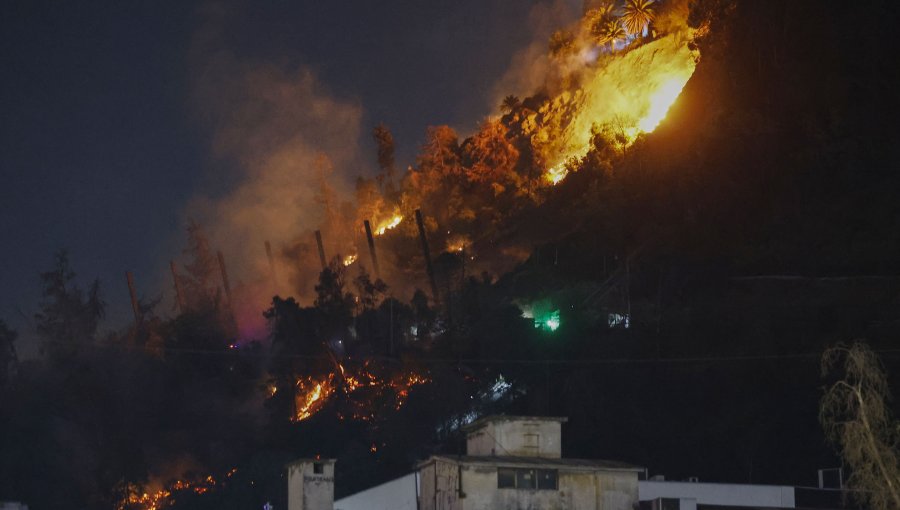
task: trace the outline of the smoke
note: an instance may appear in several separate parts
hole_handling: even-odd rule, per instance
[[[203,8],[203,23],[194,38],[190,59],[192,82],[192,102],[201,128],[209,134],[212,170],[207,191],[188,201],[183,221],[193,218],[203,226],[215,248],[223,252],[235,296],[233,305],[243,336],[262,332],[262,309],[275,293],[298,295],[298,291],[311,291],[311,285],[302,290],[289,282],[306,281],[318,272],[318,263],[283,255],[297,249],[297,237],[305,232],[312,241],[312,230],[325,221],[325,209],[339,205],[322,203],[323,193],[333,202],[335,196],[347,196],[354,168],[358,168],[362,108],[356,103],[333,96],[309,68],[278,63],[246,61],[227,51],[223,37],[229,22],[229,11],[218,4]],[[271,241],[279,280],[273,282],[263,243]]]
[[[496,111],[502,100],[506,95],[526,96],[535,92],[544,86],[555,67],[548,54],[548,42],[553,32],[561,27],[569,25],[579,18],[581,11],[581,2],[572,0],[553,0],[547,3],[540,3],[532,7],[528,17],[528,24],[526,28],[531,34],[530,42],[513,55],[506,70],[492,88],[489,106],[490,111]]]

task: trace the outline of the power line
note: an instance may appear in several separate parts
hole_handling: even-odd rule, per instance
[[[720,356],[695,356],[660,358],[604,358],[582,359],[545,359],[499,358],[486,359],[470,358],[421,358],[412,363],[405,363],[398,359],[390,358],[366,358],[362,360],[377,360],[409,364],[464,364],[481,365],[504,364],[533,365],[611,365],[634,364],[682,364],[726,362],[776,361],[820,359],[822,353],[794,353],[792,354],[771,354]],[[236,358],[246,358],[250,357],[263,358],[296,359],[331,361],[328,355],[302,355],[298,354],[280,355],[269,352],[247,352],[239,349],[221,350],[172,347],[163,349],[163,353],[179,353],[205,355],[228,356]],[[158,352],[153,349],[135,346],[117,346],[108,345],[94,347],[145,352]],[[876,354],[889,355],[900,354],[900,349],[874,350]]]

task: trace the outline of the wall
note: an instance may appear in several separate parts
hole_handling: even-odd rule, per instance
[[[501,420],[486,422],[483,426],[470,432],[467,437],[467,455],[486,455],[561,458],[561,424],[559,420],[542,420],[538,419],[530,420]]]
[[[334,479],[334,460],[327,459],[319,460],[298,461],[288,465],[288,510],[333,510]],[[317,462],[323,465],[323,473],[319,474],[314,473],[314,466]]]
[[[458,482],[459,466],[455,463],[435,459],[433,463],[423,467],[420,472],[420,510],[461,510],[458,495]]]
[[[411,473],[403,477],[385,483],[341,499],[334,502],[334,510],[416,510],[416,502],[417,492],[416,488],[417,480],[416,473]]]
[[[438,461],[422,468],[420,483],[421,487],[420,510],[631,510],[638,499],[638,488],[637,473],[631,472],[596,471],[559,471],[558,490],[538,490],[498,489],[497,484],[497,467],[493,465],[469,464],[459,468],[456,463],[445,461]],[[457,485],[460,473],[462,484]],[[433,489],[437,485],[437,494]],[[464,497],[459,497],[460,490]]]
[[[660,481],[640,481],[639,486],[639,496],[641,501],[657,499],[661,497],[670,498],[687,498],[696,499],[697,504],[704,505],[718,505],[745,506],[763,508],[795,508],[794,487],[783,486],[704,483]]]

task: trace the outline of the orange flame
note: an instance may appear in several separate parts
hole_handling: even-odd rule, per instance
[[[379,223],[375,230],[374,235],[379,236],[383,235],[387,230],[390,230],[398,226],[403,220],[403,216],[396,212],[394,215],[387,219],[380,222]]]
[[[125,489],[126,494],[116,506],[117,510],[122,510],[138,508],[142,510],[158,510],[171,506],[175,493],[182,491],[191,491],[198,495],[207,493],[217,486],[217,481],[212,474],[194,481],[179,479],[153,492],[147,492],[140,486],[136,484],[126,484]],[[226,473],[225,477],[230,478],[237,472],[236,467]]]
[[[560,123],[553,133],[543,133],[551,161],[557,161],[545,171],[543,178],[550,185],[559,184],[567,175],[566,161],[583,158],[591,148],[591,139],[597,127],[610,129],[626,148],[640,135],[654,131],[665,117],[694,71],[699,54],[689,46],[691,36],[673,34],[606,58],[594,69],[589,70],[590,75],[576,93],[565,92],[551,102],[547,110],[557,116]]]
[[[297,379],[295,398],[296,412],[291,421],[304,421],[322,409],[332,395],[339,391],[347,396],[363,388],[371,388],[375,393],[372,400],[379,400],[378,396],[390,392],[394,394],[395,409],[400,409],[407,399],[411,388],[431,381],[426,376],[412,372],[402,373],[387,379],[381,378],[371,372],[365,364],[352,373],[340,363],[336,363],[337,369],[320,378],[302,377]],[[374,418],[373,411],[366,409],[371,402],[365,401],[356,405],[356,411],[351,415],[352,419],[368,421]]]

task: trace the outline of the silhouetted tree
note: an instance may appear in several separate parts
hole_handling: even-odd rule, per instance
[[[391,130],[383,123],[376,126],[373,130],[373,134],[377,147],[377,159],[380,170],[377,180],[380,186],[385,192],[389,193],[393,192],[394,184],[395,162],[395,145]]]
[[[502,112],[508,114],[513,112],[517,110],[521,105],[521,101],[517,96],[513,95],[507,95],[503,100],[500,107]]]
[[[518,160],[519,152],[506,136],[507,128],[499,119],[488,119],[483,122],[478,132],[464,143],[463,152],[467,164],[466,173],[467,178],[473,182],[491,183],[499,187],[496,191],[502,191],[502,185],[518,184],[518,180],[514,171]]]
[[[840,345],[827,349],[822,358],[822,372],[825,377],[836,372],[841,378],[828,386],[820,404],[820,420],[828,437],[837,444],[842,457],[852,470],[847,482],[862,504],[874,510],[900,509],[900,424],[892,418],[887,402],[890,398],[890,390],[884,369],[876,354],[864,343],[857,342],[849,346]]]
[[[217,260],[206,233],[200,224],[191,219],[187,228],[188,244],[183,253],[188,257],[189,261],[184,267],[187,272],[186,276],[179,275],[186,295],[185,300],[188,309],[201,310],[216,308],[218,300],[218,287],[217,283],[218,265]]]
[[[69,357],[77,352],[81,347],[93,343],[100,319],[104,316],[105,305],[101,299],[99,280],[95,280],[85,294],[74,282],[75,273],[70,267],[67,251],[61,250],[55,255],[55,268],[40,275],[43,287],[40,311],[35,315],[36,329],[42,340],[41,352],[57,360]]]
[[[551,57],[558,58],[563,58],[572,54],[575,49],[575,37],[569,30],[556,30],[551,36],[548,43],[548,47]],[[510,98],[515,96],[506,96]]]

